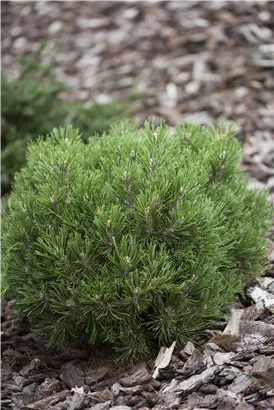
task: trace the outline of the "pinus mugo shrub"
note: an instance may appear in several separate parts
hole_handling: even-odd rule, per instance
[[[71,128],[54,130],[51,137],[30,144],[27,165],[16,177],[13,190],[3,218],[4,287],[8,296],[16,299],[18,311],[29,320],[34,328],[46,335],[49,347],[60,348],[84,332],[90,345],[110,341],[124,359],[146,353],[153,343],[168,344],[174,340],[182,342],[203,329],[212,321],[221,316],[241,287],[245,276],[259,273],[264,263],[266,243],[262,235],[266,232],[270,211],[265,192],[246,190],[246,179],[239,166],[241,152],[238,141],[226,130],[185,125],[172,131],[163,125],[155,129],[152,124],[146,123],[144,129],[126,124],[114,127],[110,134],[98,140],[92,137],[87,145],[82,142],[77,131]]]

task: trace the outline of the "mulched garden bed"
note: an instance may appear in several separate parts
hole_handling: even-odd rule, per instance
[[[269,45],[273,40],[273,2],[104,2],[2,2],[2,70],[12,77],[18,75],[17,57],[35,49],[41,40],[51,35],[55,36],[44,59],[54,56],[59,77],[71,85],[71,91],[63,98],[87,101],[92,97],[103,103],[114,97],[125,98],[133,87],[144,96],[135,102],[136,118],[142,122],[146,117],[154,117],[157,124],[162,117],[172,126],[186,120],[204,124],[215,123],[222,118],[233,121],[239,139],[244,141],[243,166],[250,176],[249,187],[269,187],[269,200],[274,199],[273,88],[273,48]],[[13,301],[2,301],[2,409],[127,410],[145,408],[159,410],[171,409],[264,410],[274,408],[274,268],[274,245],[270,240],[269,265],[262,278],[248,282],[244,292],[236,298],[235,307],[242,310],[239,334],[233,338],[226,328],[227,321],[217,323],[197,341],[197,347],[189,343],[183,347],[176,346],[165,352],[165,362],[161,364],[156,378],[155,369],[156,352],[149,358],[128,367],[115,364],[113,356],[107,348],[86,346],[82,341],[59,352],[47,352],[40,337],[32,333],[25,323],[18,319],[13,309]],[[274,240],[273,231],[269,238]]]

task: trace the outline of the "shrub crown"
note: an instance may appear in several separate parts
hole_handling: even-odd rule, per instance
[[[48,346],[60,348],[84,331],[90,344],[106,341],[113,342],[123,359],[147,352],[152,342],[168,344],[174,340],[183,341],[205,328],[208,323],[221,316],[224,308],[232,302],[234,294],[240,289],[244,275],[258,274],[263,266],[266,244],[264,236],[271,211],[264,192],[246,190],[246,177],[239,168],[241,151],[237,140],[224,129],[203,128],[187,124],[172,131],[163,125],[155,129],[152,124],[146,123],[143,130],[124,124],[114,127],[111,133],[98,140],[92,138],[86,146],[73,128],[54,130],[50,138],[29,145],[27,166],[17,175],[3,223],[4,283],[9,295],[17,300],[17,309],[30,320],[34,328],[47,335]]]

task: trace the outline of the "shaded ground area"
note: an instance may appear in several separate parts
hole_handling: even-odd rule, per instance
[[[59,77],[70,84],[72,90],[64,97],[72,101],[94,99],[103,104],[115,97],[123,98],[134,89],[144,95],[135,103],[136,118],[141,122],[148,117],[154,117],[157,123],[163,117],[170,126],[188,120],[204,124],[215,122],[223,118],[232,121],[240,139],[244,142],[243,165],[251,175],[250,186],[268,186],[271,200],[274,196],[273,95],[273,2],[174,2],[63,2],[2,2],[2,59],[3,71],[12,77],[18,75],[17,57],[36,49],[43,38],[53,37],[44,59],[54,58]],[[101,349],[88,348],[81,343],[57,353],[48,354],[44,349],[42,340],[30,332],[26,325],[16,319],[11,302],[3,301],[2,309],[2,409],[66,409],[125,410],[145,408],[159,410],[175,409],[260,410],[274,408],[274,343],[273,270],[270,265],[263,279],[249,283],[244,292],[237,300],[237,308],[243,309],[239,335],[234,339],[227,336],[226,321],[215,324],[199,341],[202,347],[199,351],[191,345],[175,349],[166,367],[159,371],[158,379],[152,378],[156,354],[152,358],[136,364],[134,368],[116,366],[111,355]],[[269,263],[274,263],[273,243],[269,253]]]

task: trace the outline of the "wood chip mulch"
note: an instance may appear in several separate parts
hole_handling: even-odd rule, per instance
[[[250,176],[249,187],[268,187],[270,201],[274,200],[273,85],[273,19],[274,3],[268,1],[240,2],[220,1],[204,2],[192,1],[132,2],[84,1],[16,2],[4,1],[2,5],[2,71],[15,78],[19,73],[18,56],[34,51],[41,40],[52,36],[52,41],[44,56],[45,61],[54,57],[59,78],[69,83],[71,90],[65,97],[72,101],[88,101],[92,98],[103,104],[115,97],[125,98],[133,88],[143,96],[135,102],[135,116],[140,122],[149,117],[154,117],[156,124],[163,117],[170,126],[188,120],[201,124],[214,123],[223,118],[233,122],[239,139],[244,142],[243,166]],[[237,298],[237,309],[242,312],[237,336],[226,331],[226,321],[214,324],[206,333],[198,348],[190,343],[182,347],[176,346],[167,364],[159,370],[155,379],[154,357],[135,363],[133,367],[115,365],[113,356],[103,347],[91,348],[80,343],[56,353],[46,351],[42,339],[30,331],[26,323],[19,320],[14,311],[12,301],[3,300],[1,314],[2,380],[1,409],[90,410],[170,409],[265,410],[274,409],[274,244],[274,228],[270,234],[269,265],[262,277],[248,283],[242,295]]]

